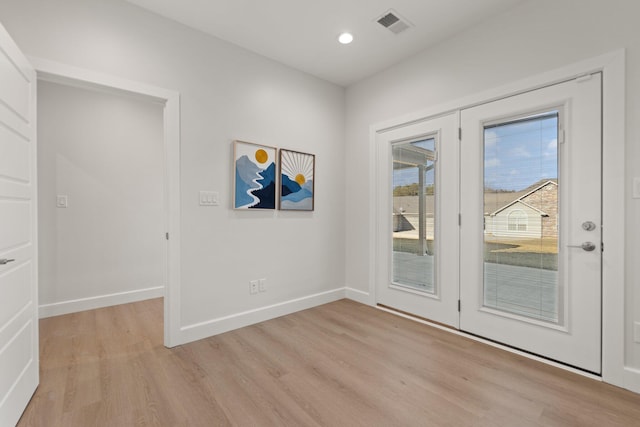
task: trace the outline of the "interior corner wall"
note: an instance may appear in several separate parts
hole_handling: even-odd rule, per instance
[[[104,92],[38,81],[38,180],[39,294],[40,316],[44,317],[164,295],[166,263],[165,217],[163,197],[163,104]],[[57,195],[67,196],[67,208],[57,206]]]
[[[631,197],[631,179],[640,175],[640,79],[640,42],[636,19],[640,14],[640,3],[635,0],[615,0],[604,2],[600,0],[536,0],[522,3],[508,12],[490,19],[443,43],[347,89],[346,159],[349,166],[345,181],[347,186],[346,253],[347,258],[346,285],[360,292],[368,292],[371,273],[368,256],[371,239],[369,231],[370,213],[363,210],[373,189],[369,182],[369,157],[372,153],[369,131],[372,125],[431,108],[513,82],[620,49],[625,47],[627,56],[626,109],[626,165],[626,187],[625,191],[626,207],[625,287],[626,296],[626,364],[631,367],[640,368],[640,344],[633,341],[634,322],[640,322],[640,265],[636,259],[640,249],[640,201]]]
[[[181,250],[180,324],[182,328],[201,326],[269,307],[281,307],[291,301],[318,302],[317,295],[344,297],[344,174],[344,89],[149,12],[121,0],[8,0],[0,3],[0,20],[19,46],[27,55],[180,92]],[[232,143],[235,139],[316,154],[315,212],[236,211],[231,208],[233,174]],[[199,207],[199,190],[219,191],[221,206]],[[250,296],[249,280],[267,278],[267,291]]]

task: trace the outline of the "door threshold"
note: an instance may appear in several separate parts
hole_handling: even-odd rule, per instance
[[[385,311],[399,314],[403,316],[411,319],[418,320],[427,324],[436,326],[453,331],[460,331],[456,327],[432,320],[431,319],[415,315],[411,313],[394,308],[393,307],[378,303],[377,307]]]
[[[378,303],[375,308],[413,321],[469,339],[478,342],[533,360],[570,372],[601,382],[603,381],[601,375],[596,374],[569,365],[518,349],[509,346],[501,343],[468,333],[450,326],[395,309]]]

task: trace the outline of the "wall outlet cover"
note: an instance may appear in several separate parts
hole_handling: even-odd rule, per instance
[[[249,290],[250,290],[250,294],[257,294],[259,290],[259,281],[257,280],[251,280]]]

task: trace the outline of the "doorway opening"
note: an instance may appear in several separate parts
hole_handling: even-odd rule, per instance
[[[520,93],[487,99],[445,114],[377,131],[376,137],[378,184],[377,220],[376,303],[438,323],[596,374],[601,374],[602,238],[603,234],[602,201],[602,73],[596,71],[588,76],[569,78]],[[429,236],[428,212],[433,211],[435,233]],[[436,283],[434,298],[429,283]],[[430,135],[435,135],[436,145],[429,142]],[[456,280],[441,280],[446,275]],[[435,250],[429,248],[430,236]],[[460,202],[445,204],[449,199]]]
[[[163,297],[166,284],[166,257],[163,146],[163,103],[110,91],[76,87],[40,80],[38,84],[38,172],[39,314],[41,318],[155,298]]]
[[[181,344],[180,331],[180,206],[180,173],[179,94],[173,91],[110,76],[37,58],[29,58],[37,72],[39,81],[53,83],[100,92],[121,95],[136,100],[159,105],[161,109],[162,124],[161,145],[162,171],[162,229],[159,239],[164,239],[164,256],[165,262],[162,268],[164,304],[164,343],[167,348]],[[136,260],[131,259],[130,262],[132,270],[136,268]],[[72,200],[67,199],[67,203],[71,204]]]

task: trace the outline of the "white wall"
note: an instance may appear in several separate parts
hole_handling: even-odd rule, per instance
[[[344,287],[344,89],[150,13],[119,0],[12,0],[0,3],[0,20],[24,52],[30,55],[178,91],[181,105],[181,153],[182,229],[181,326],[190,326],[285,302]],[[316,154],[316,189],[315,213],[231,211],[232,161],[231,142],[234,138]],[[198,191],[203,189],[219,191],[222,202],[220,207],[199,207]],[[249,279],[268,278],[268,292],[249,296]]]
[[[368,248],[371,243],[367,214],[362,207],[367,207],[370,188],[368,180],[369,158],[371,151],[369,131],[371,125],[469,96],[480,92],[621,48],[627,48],[626,163],[626,204],[626,362],[628,366],[640,368],[640,344],[634,343],[632,337],[632,321],[640,322],[640,265],[636,259],[640,249],[640,201],[631,199],[630,183],[633,176],[640,176],[640,42],[637,19],[640,14],[640,3],[636,0],[537,0],[526,2],[507,13],[489,20],[437,46],[347,89],[347,166],[347,228],[347,260],[346,285],[367,293],[369,279]]]
[[[166,253],[165,220],[163,201],[163,108],[161,104],[103,92],[94,91],[40,81],[38,85],[38,130],[39,274],[40,317],[161,295],[166,279],[164,273]],[[56,195],[68,195],[68,208],[56,208]]]

